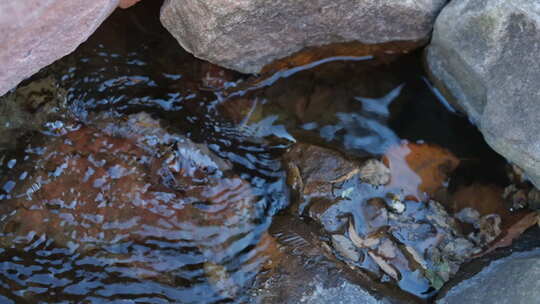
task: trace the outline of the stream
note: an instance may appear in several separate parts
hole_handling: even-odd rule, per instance
[[[0,99],[0,287],[0,303],[286,303],[314,286],[298,283],[323,273],[321,281],[330,282],[340,275],[361,286],[383,303],[414,303],[431,301],[442,284],[419,268],[399,266],[407,262],[392,260],[399,274],[382,266],[373,248],[352,255],[354,263],[338,248],[337,235],[369,234],[372,224],[361,211],[371,207],[372,198],[391,196],[397,186],[375,187],[356,176],[355,165],[370,159],[379,159],[395,146],[429,144],[451,152],[457,163],[444,179],[444,188],[452,190],[479,182],[504,187],[508,184],[506,161],[489,148],[476,128],[443,99],[423,73],[421,51],[387,61],[369,57],[337,57],[270,75],[244,75],[212,65],[187,54],[158,22],[159,3],[147,1],[126,11],[117,10],[81,47],[43,70]],[[431,230],[389,218],[399,230],[382,238],[410,247],[428,248],[433,237]],[[437,211],[423,193],[413,191],[393,200],[407,208],[402,215],[415,223],[431,221]],[[300,172],[317,172],[302,178],[303,193],[292,186],[291,168]],[[409,229],[417,229],[421,239],[410,240]],[[435,188],[431,197],[444,198]],[[352,269],[362,269],[369,273],[360,275]],[[455,231],[446,230],[456,241]]]

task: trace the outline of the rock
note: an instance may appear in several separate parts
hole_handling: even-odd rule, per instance
[[[205,281],[208,295],[223,298],[237,298],[244,284],[235,273],[257,272],[276,260],[276,250],[269,236],[261,235],[260,242],[237,238],[253,230],[252,220],[255,214],[256,196],[249,183],[231,172],[231,164],[209,151],[205,145],[195,143],[177,134],[168,132],[146,113],[132,114],[121,120],[100,120],[84,126],[79,125],[55,137],[42,137],[44,144],[34,141],[4,167],[5,161],[0,159],[0,169],[9,168],[0,178],[0,246],[18,252],[45,241],[55,246],[54,250],[47,248],[46,252],[66,252],[87,257],[97,267],[105,263],[121,278],[129,277],[142,284],[158,286],[183,279],[181,268],[191,264],[198,273],[198,278]],[[227,261],[235,259],[239,249],[250,258],[235,264],[234,272]],[[107,280],[112,277],[106,270],[97,268],[101,279]],[[77,262],[65,262],[66,267],[78,268]],[[55,256],[55,260],[66,261],[61,257]],[[52,273],[49,280],[56,279]]]
[[[166,132],[158,122],[145,113],[130,115],[128,120],[115,123],[106,121],[96,122],[96,126],[80,126],[75,130],[51,139],[44,146],[34,145],[25,148],[26,158],[8,166],[13,169],[0,180],[4,190],[0,197],[2,208],[10,208],[13,212],[3,216],[3,233],[0,237],[0,242],[8,247],[17,237],[31,233],[48,236],[59,246],[75,246],[82,252],[115,244],[119,239],[142,242],[150,236],[159,237],[183,227],[195,243],[212,242],[212,249],[205,252],[209,257],[223,249],[224,243],[213,238],[222,238],[233,230],[236,223],[241,223],[253,214],[253,194],[249,183],[229,173],[231,164],[211,153],[206,147]],[[215,231],[210,240],[197,232],[197,227]]]
[[[1,150],[6,150],[13,149],[17,144],[15,138],[19,138],[25,134],[34,131],[49,131],[49,127],[55,124],[59,124],[67,117],[66,91],[60,87],[53,77],[49,76],[39,79],[37,79],[25,85],[21,85],[18,89],[11,92],[0,97],[0,144]]]
[[[278,276],[272,277],[268,280],[259,286],[259,288],[252,292],[250,303],[272,304],[283,303],[289,304],[296,303],[338,304],[352,303],[373,304],[406,303],[414,303],[414,301],[401,299],[393,301],[385,299],[379,300],[368,292],[368,289],[352,283],[340,276],[333,273],[329,274],[315,269],[302,269],[301,259],[297,257],[291,256],[288,260],[288,264],[286,268],[291,268],[291,263],[294,263],[293,268],[295,272],[290,271],[284,271]],[[322,267],[329,268],[320,262]]]
[[[367,275],[360,275],[348,265],[341,263],[328,255],[329,247],[324,246],[317,235],[318,227],[307,224],[294,216],[286,215],[279,215],[274,218],[269,232],[276,237],[283,255],[281,266],[276,268],[270,276],[260,275],[249,293],[250,299],[246,303],[259,303],[264,304],[283,303],[287,304],[298,303],[399,303],[406,304],[419,302],[409,294],[372,280]]]
[[[331,242],[333,248],[327,247],[339,259],[359,273],[364,272],[373,277],[375,282],[390,282],[404,290],[420,297],[428,297],[443,287],[446,282],[455,277],[463,264],[496,248],[509,246],[515,238],[537,222],[537,215],[520,212],[511,212],[506,209],[502,196],[503,187],[475,184],[458,188],[445,200],[445,205],[430,199],[420,200],[408,194],[415,193],[424,180],[433,191],[440,189],[460,161],[448,151],[432,144],[411,144],[395,147],[400,149],[407,148],[403,156],[390,155],[390,179],[395,182],[382,185],[365,183],[361,168],[379,160],[350,158],[331,149],[305,143],[297,143],[283,156],[291,182],[295,199],[299,204],[298,215],[309,218],[311,223],[317,223],[320,230]],[[402,177],[419,176],[412,189],[408,185],[411,179]],[[400,169],[395,167],[399,159]]]
[[[478,231],[485,227],[485,237],[476,244],[461,232],[462,228],[456,220],[437,201],[429,200],[406,199],[403,183],[380,185],[366,183],[361,173],[364,166],[374,163],[375,159],[347,159],[341,154],[330,149],[304,143],[297,143],[283,157],[288,167],[296,170],[289,170],[288,174],[302,181],[292,184],[299,186],[294,190],[299,204],[299,214],[310,218],[331,236],[333,247],[340,258],[348,265],[354,265],[356,271],[366,272],[374,277],[375,281],[386,282],[390,281],[404,290],[421,297],[427,297],[457,273],[461,264],[467,261],[486,244],[489,233],[498,225],[489,225],[491,217],[486,217],[486,223],[481,227],[482,221],[478,217]],[[422,176],[439,186],[458,163],[457,159],[447,151],[434,145],[424,144],[410,144],[413,157],[412,161],[403,161],[403,166],[411,172]],[[393,157],[390,168],[390,174],[402,174],[403,170],[394,170],[397,157]],[[420,183],[415,183],[415,192]],[[385,180],[397,177],[392,175]]]
[[[49,64],[73,51],[76,47],[87,39],[118,5],[118,0],[99,0],[93,1],[77,0],[71,1],[49,0],[21,0],[19,1],[1,1],[0,6],[0,62],[2,67],[0,74],[0,95],[4,94],[24,79],[30,76]]]
[[[355,249],[354,245],[351,240],[342,235],[332,235],[332,242],[335,249],[341,254],[345,257],[355,262],[359,260],[360,256],[358,252]]]
[[[307,196],[319,196],[328,200],[334,200],[335,197],[332,190],[334,184],[347,180],[358,173],[358,164],[345,158],[339,153],[330,149],[303,143],[293,146],[284,156],[284,161],[288,164],[289,172],[289,176],[300,174],[300,176],[295,176],[294,179],[301,179],[302,189],[298,189],[301,194]]]
[[[540,3],[535,1],[475,0],[455,0],[443,9],[436,22],[432,41],[427,50],[427,67],[435,83],[456,106],[468,114],[470,118],[480,129],[489,145],[495,150],[522,168],[537,187],[540,187],[540,121],[537,116],[540,111],[540,69],[538,69],[540,56]]]
[[[537,303],[540,296],[540,254],[537,250],[536,253],[518,253],[494,262],[472,278],[464,281],[453,288],[441,299],[436,303],[441,304],[449,304],[458,303],[462,304],[473,303],[477,304],[498,303],[502,304],[519,303]]]
[[[372,1],[359,3],[352,0],[335,1],[323,0],[317,2],[288,0],[271,1],[257,0],[228,1],[224,0],[194,0],[182,1],[166,0],[161,11],[161,21],[184,48],[198,57],[231,69],[246,73],[257,73],[266,65],[274,61],[291,55],[307,47],[323,46],[337,43],[358,42],[369,45],[401,41],[423,41],[429,37],[435,17],[446,1],[442,0],[410,1]],[[413,45],[418,47],[422,43]]]
[[[378,186],[387,184],[390,180],[390,169],[384,165],[381,161],[375,159],[371,159],[367,161],[363,165],[359,170],[360,175],[362,180],[367,183]]]

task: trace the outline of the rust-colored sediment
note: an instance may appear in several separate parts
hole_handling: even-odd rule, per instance
[[[118,6],[123,9],[126,9],[134,5],[140,1],[142,0],[120,0],[119,4]]]
[[[354,56],[358,57],[372,55],[378,62],[385,63],[389,62],[403,54],[405,54],[426,44],[427,40],[420,40],[416,41],[400,41],[377,44],[366,44],[359,42],[336,43],[317,47],[311,47],[304,49],[289,56],[275,61],[263,67],[261,74],[273,73],[278,71],[308,64],[326,58],[340,56]]]

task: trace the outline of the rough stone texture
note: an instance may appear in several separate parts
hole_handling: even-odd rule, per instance
[[[459,284],[447,293],[445,297],[436,302],[439,304],[466,304],[471,303],[478,304],[487,304],[496,303],[503,304],[526,303],[537,303],[540,296],[540,252],[533,254],[526,254],[520,253],[501,260],[494,263],[472,278]]]
[[[76,47],[87,39],[101,23],[118,5],[118,0],[72,0],[68,1],[56,0],[9,0],[0,2],[0,66],[0,95],[4,94],[10,89],[16,86],[19,82],[35,73],[45,66],[73,51]]]
[[[540,187],[540,121],[539,117],[540,107],[540,1],[474,0],[455,0],[443,9],[436,22],[432,42],[427,51],[427,66],[435,83],[455,105],[468,114],[471,120],[479,127],[490,146],[509,160],[522,167],[536,186]]]
[[[262,0],[187,0],[183,1],[166,0],[161,11],[161,21],[186,50],[198,57],[220,65],[246,73],[259,72],[263,66],[273,61],[290,55],[306,47],[356,41],[367,44],[375,44],[393,41],[414,41],[428,38],[436,15],[447,0],[424,0],[420,1],[406,0],[365,1],[349,0],[276,0],[272,1]]]

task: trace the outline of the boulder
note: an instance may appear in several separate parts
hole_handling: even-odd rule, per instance
[[[0,95],[4,94],[20,82],[56,60],[72,52],[76,47],[87,39],[118,5],[118,0],[95,0],[91,1],[81,0],[64,1],[60,0],[20,0],[16,1],[0,1],[0,64],[2,68],[0,72]]]
[[[524,170],[529,178],[536,186],[540,188],[540,120],[538,116],[540,112],[540,2],[536,1],[480,0],[454,0],[444,8],[436,21],[432,41],[426,52],[426,65],[431,77],[435,83],[454,105],[467,114],[478,127],[491,147]]]
[[[328,0],[277,0],[273,1],[259,0],[188,0],[184,1],[166,0],[161,10],[161,21],[183,47],[197,57],[225,67],[246,73],[257,73],[266,65],[274,61],[291,55],[305,48],[329,45],[339,43],[358,42],[368,45],[408,41],[421,41],[429,38],[434,20],[446,0],[405,1],[399,0],[369,1],[342,0],[338,1]],[[421,44],[408,46],[413,49]]]
[[[540,252],[537,251],[532,253],[517,253],[508,257],[495,262],[470,279],[464,281],[453,288],[441,299],[436,303],[441,304],[465,304],[472,303],[477,304],[498,303],[502,304],[519,303],[537,303],[540,296]]]

